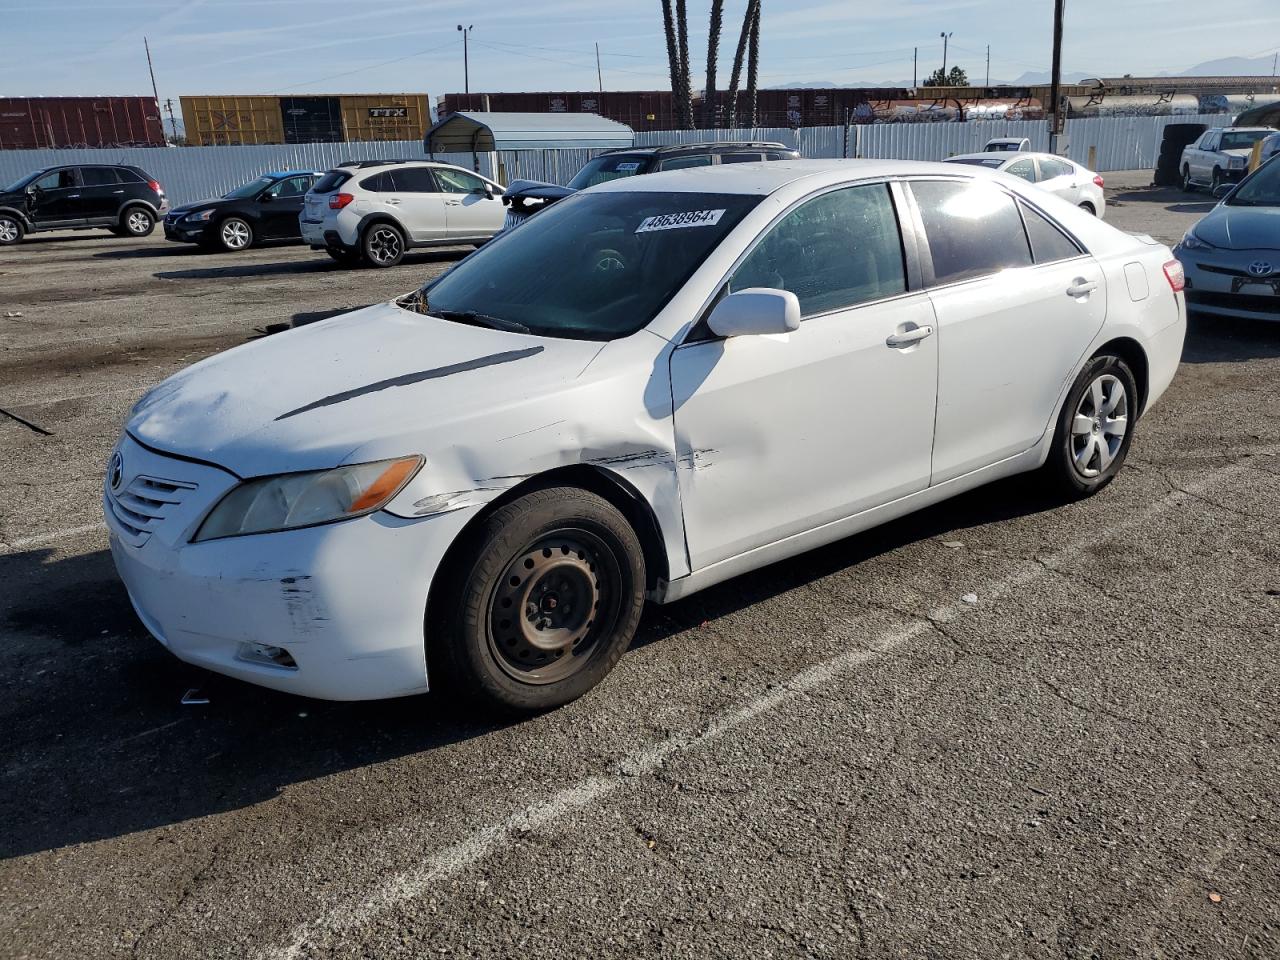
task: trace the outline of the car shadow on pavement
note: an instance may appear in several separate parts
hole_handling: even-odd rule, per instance
[[[241,278],[282,274],[301,274],[350,270],[354,268],[333,261],[321,252],[313,258],[265,263],[221,261],[226,265],[212,267],[156,272],[155,278],[169,280],[190,279]],[[399,267],[401,268],[430,263],[450,262],[458,260],[471,251],[448,249],[416,252],[405,256]],[[228,258],[235,257],[229,253]]]
[[[1239,362],[1280,357],[1280,317],[1274,322],[1222,317],[1193,312],[1188,318],[1188,329],[1181,362],[1198,364],[1205,363]]]
[[[106,550],[57,560],[45,549],[0,557],[0,635],[9,637],[3,676],[4,712],[9,727],[0,775],[0,857],[6,858],[120,836],[253,805],[294,784],[483,736],[505,725],[434,695],[361,703],[322,702],[265,690],[181,663],[165,651],[139,624]],[[922,539],[1051,509],[1058,504],[1035,484],[1019,479],[1000,482],[879,528],[743,576],[671,605],[647,609],[632,649],[664,640],[679,632]],[[185,705],[179,701],[192,688],[209,703]]]

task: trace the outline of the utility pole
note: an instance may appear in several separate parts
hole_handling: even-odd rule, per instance
[[[1055,0],[1050,101],[1050,152],[1059,155],[1065,155],[1067,145],[1063,132],[1064,126],[1061,114],[1061,58],[1064,22],[1065,0]]]
[[[953,33],[943,32],[940,35],[944,42],[944,52],[942,64],[942,83],[939,85],[946,85],[947,81],[947,53],[949,40]]]
[[[912,86],[913,92],[918,86],[918,46],[913,49],[913,82]]]
[[[177,137],[177,131],[176,120],[174,116],[173,106],[173,102],[172,98],[168,98],[165,103],[165,108],[168,112],[171,128],[172,136]]]
[[[468,39],[469,33],[474,29],[474,25],[464,26],[458,23],[457,30],[463,33],[464,47],[464,93],[467,98],[467,109],[471,109],[469,99],[469,72]]]
[[[603,93],[603,85],[599,46],[598,41],[595,44],[595,49],[597,65],[598,83],[598,89],[602,99]]]
[[[144,48],[146,55],[153,93],[158,113],[160,109],[160,103],[154,73],[151,56],[149,50],[149,44],[146,36],[144,36]],[[160,117],[162,132],[163,137],[163,116]]]
[[[990,46],[988,43],[986,50],[986,78],[984,84],[985,88],[990,86]]]

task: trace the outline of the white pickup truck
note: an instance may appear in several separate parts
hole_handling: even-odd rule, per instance
[[[1180,163],[1183,191],[1191,192],[1198,186],[1207,186],[1215,192],[1221,184],[1239,181],[1247,172],[1251,154],[1256,143],[1276,132],[1273,128],[1257,127],[1213,128],[1208,130],[1196,141],[1184,149]]]

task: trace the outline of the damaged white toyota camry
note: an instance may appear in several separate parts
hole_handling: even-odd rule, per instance
[[[549,708],[581,695],[608,674],[632,639],[646,598],[662,603],[1014,473],[1036,469],[1068,495],[1089,495],[1109,483],[1124,462],[1138,420],[1171,382],[1186,333],[1181,270],[1166,247],[1124,234],[1020,180],[950,165],[865,161],[787,161],[663,173],[601,185],[560,202],[411,295],[233,349],[176,374],[140,399],[109,462],[103,498],[114,558],[141,620],[180,659],[275,689],[330,699],[388,698],[441,687],[516,711]]]

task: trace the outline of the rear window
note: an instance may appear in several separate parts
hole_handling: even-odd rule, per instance
[[[982,166],[992,168],[998,168],[1005,162],[1003,158],[987,157],[968,157],[962,158],[959,157],[955,158],[950,158],[945,162],[957,163]]]
[[[1032,261],[1027,235],[1014,200],[1007,194],[986,184],[926,181],[912,183],[911,188],[919,207],[933,263],[936,285],[954,283],[994,274],[1004,269],[1030,266]]]
[[[579,190],[605,182],[648,172],[652,159],[643,155],[623,155],[605,155],[592,159],[577,173],[567,185],[570,189]]]
[[[312,188],[312,192],[324,194],[333,192],[349,180],[352,175],[349,171],[341,170],[331,170],[321,177]]]

